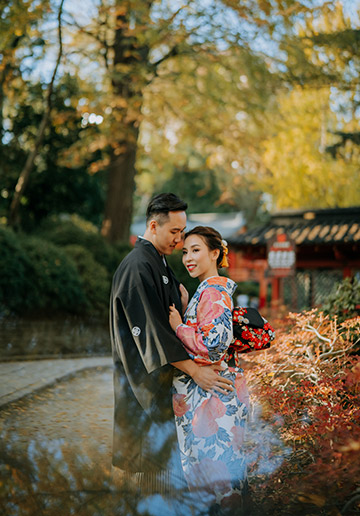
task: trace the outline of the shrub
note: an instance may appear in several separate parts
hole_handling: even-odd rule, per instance
[[[38,235],[45,239],[50,241],[59,246],[75,245],[79,245],[91,252],[95,261],[102,265],[106,270],[110,279],[123,257],[131,250],[131,246],[126,244],[118,244],[112,245],[103,238],[96,227],[89,222],[83,220],[77,216],[74,215],[64,220],[57,218],[50,218],[46,220],[38,231]]]
[[[319,514],[339,514],[339,508],[352,498],[357,487],[360,470],[360,358],[352,354],[355,344],[347,339],[343,329],[359,331],[360,317],[348,320],[340,324],[315,309],[307,312],[289,315],[289,319],[283,322],[282,327],[277,329],[277,339],[271,349],[252,357],[252,369],[247,374],[247,380],[253,384],[253,391],[263,406],[268,425],[272,425],[278,429],[285,443],[293,448],[293,452],[273,475],[263,483],[256,494],[262,501],[266,514],[288,515]],[[273,512],[266,506],[269,502],[278,510]]]
[[[244,281],[238,283],[238,286],[236,291],[236,295],[240,294],[247,295],[250,297],[258,297],[259,295],[259,283],[252,281]]]
[[[107,313],[111,286],[107,272],[105,268],[94,260],[92,254],[80,245],[69,245],[64,248],[65,253],[75,262],[79,274],[81,278],[82,285],[88,304],[89,310],[104,315]]]
[[[118,262],[113,272],[115,272],[115,270],[118,265],[133,248],[133,246],[128,243],[120,242],[116,243],[112,245],[116,252],[116,256],[118,260]]]
[[[31,305],[34,300],[29,294],[32,292],[30,279],[31,263],[26,253],[18,241],[16,234],[11,230],[0,226],[0,266],[1,270],[0,279],[0,311],[8,310],[17,312]]]
[[[31,277],[34,294],[36,292],[36,301],[32,308],[42,308],[47,310],[64,311],[78,313],[84,310],[87,304],[80,277],[73,261],[68,257],[64,251],[53,244],[36,237],[22,237],[21,240],[23,249],[25,250],[31,263]]]
[[[330,315],[333,319],[336,315],[340,323],[347,319],[357,316],[360,312],[360,281],[355,278],[345,278],[338,286],[335,292],[334,292],[328,297],[327,302],[322,306],[325,313]]]

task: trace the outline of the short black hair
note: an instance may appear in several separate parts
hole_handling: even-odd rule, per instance
[[[186,211],[187,207],[188,207],[187,203],[180,199],[179,197],[172,193],[162,193],[153,197],[149,203],[146,213],[146,223],[155,216],[160,224],[163,224],[169,217],[169,212]]]

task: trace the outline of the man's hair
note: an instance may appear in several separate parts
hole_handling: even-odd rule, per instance
[[[160,225],[164,224],[169,218],[169,212],[184,211],[187,209],[188,205],[173,193],[161,193],[152,198],[147,208],[146,215],[146,225],[151,219],[156,219]]]

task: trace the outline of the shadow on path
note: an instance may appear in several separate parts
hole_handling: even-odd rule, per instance
[[[111,460],[113,404],[112,369],[109,365],[86,370],[20,400],[6,405],[0,412],[1,463],[0,512],[7,515],[36,516],[45,514],[49,516],[74,514],[87,516],[104,515],[135,516],[140,515],[185,516],[209,514],[200,510],[185,488],[163,494],[157,493],[140,494],[135,483],[125,483],[121,477],[112,475]],[[255,405],[249,427],[246,445],[250,472],[250,484],[269,475],[278,468],[287,452],[274,432],[262,421],[260,407]]]

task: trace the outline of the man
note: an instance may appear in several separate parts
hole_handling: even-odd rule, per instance
[[[143,237],[139,237],[134,248],[121,263],[114,275],[111,295],[110,318],[110,327],[114,364],[114,387],[115,399],[113,453],[113,465],[128,472],[140,472],[155,473],[171,469],[177,460],[174,456],[176,437],[171,401],[172,372],[174,366],[189,374],[199,386],[206,390],[216,389],[220,391],[232,390],[231,382],[218,375],[215,366],[201,367],[191,360],[169,325],[169,306],[174,304],[181,314],[188,299],[186,289],[179,284],[166,261],[166,255],[170,255],[181,240],[186,224],[186,214],[187,204],[171,193],[164,193],[153,198],[149,204],[146,215],[146,230]]]

